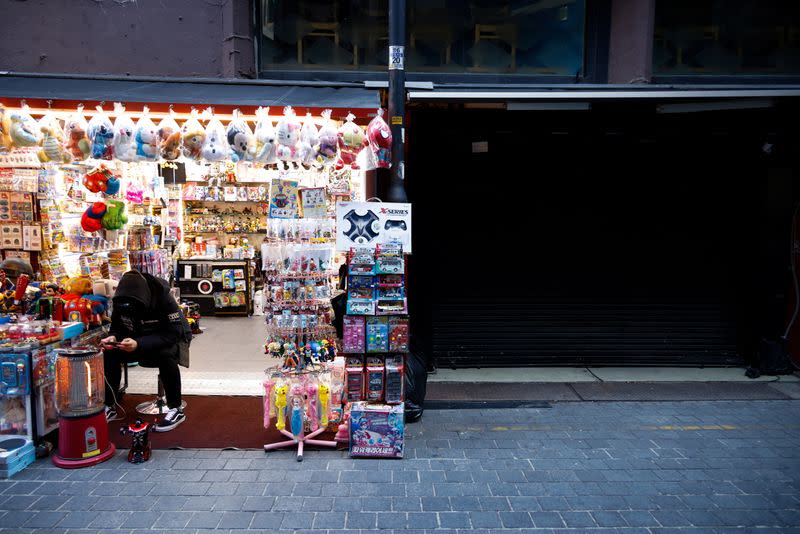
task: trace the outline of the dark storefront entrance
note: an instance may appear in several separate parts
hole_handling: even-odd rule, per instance
[[[740,364],[750,356],[756,337],[779,330],[787,304],[778,297],[789,290],[782,252],[788,262],[792,172],[784,154],[787,108],[675,114],[657,114],[653,104],[606,103],[585,111],[507,111],[502,109],[418,108],[411,113],[408,184],[415,211],[415,303],[422,321],[416,327],[440,367],[602,364]],[[774,143],[771,155],[764,152],[764,142]],[[488,153],[482,150],[475,142],[488,142]]]

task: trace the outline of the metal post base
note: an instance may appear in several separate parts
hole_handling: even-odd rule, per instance
[[[155,400],[141,403],[136,406],[136,411],[141,414],[146,415],[164,415],[169,409],[164,399],[159,397]],[[181,401],[181,409],[183,410],[187,405],[186,401]]]

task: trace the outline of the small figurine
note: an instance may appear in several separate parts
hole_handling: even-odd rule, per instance
[[[138,417],[134,423],[127,427],[121,427],[119,432],[123,435],[130,435],[132,438],[132,443],[128,455],[128,462],[136,464],[148,461],[151,455],[151,444],[148,437],[151,427],[149,423],[143,421]]]

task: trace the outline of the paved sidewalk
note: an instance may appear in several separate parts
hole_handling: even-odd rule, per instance
[[[112,460],[93,468],[71,471],[57,469],[42,459],[10,481],[0,481],[0,534],[19,533],[242,533],[283,531],[369,534],[376,530],[439,534],[553,532],[687,533],[768,532],[800,532],[800,402],[789,400],[762,401],[557,403],[546,409],[431,410],[407,431],[407,459],[395,461],[351,461],[344,452],[310,451],[300,464],[287,452],[197,450],[155,451],[151,461],[142,465],[129,465],[121,452]]]

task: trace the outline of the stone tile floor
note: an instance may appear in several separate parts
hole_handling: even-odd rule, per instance
[[[248,450],[155,450],[151,461],[142,465],[127,464],[123,451],[107,462],[89,469],[59,470],[41,459],[11,480],[0,481],[0,534],[21,533],[187,533],[320,532],[340,534],[400,531],[424,534],[563,532],[675,533],[800,532],[800,405],[799,401],[765,401],[647,402],[568,402],[537,409],[430,410],[406,431],[406,459],[394,461],[349,460],[345,452],[307,451],[304,463],[296,463],[291,452]]]

